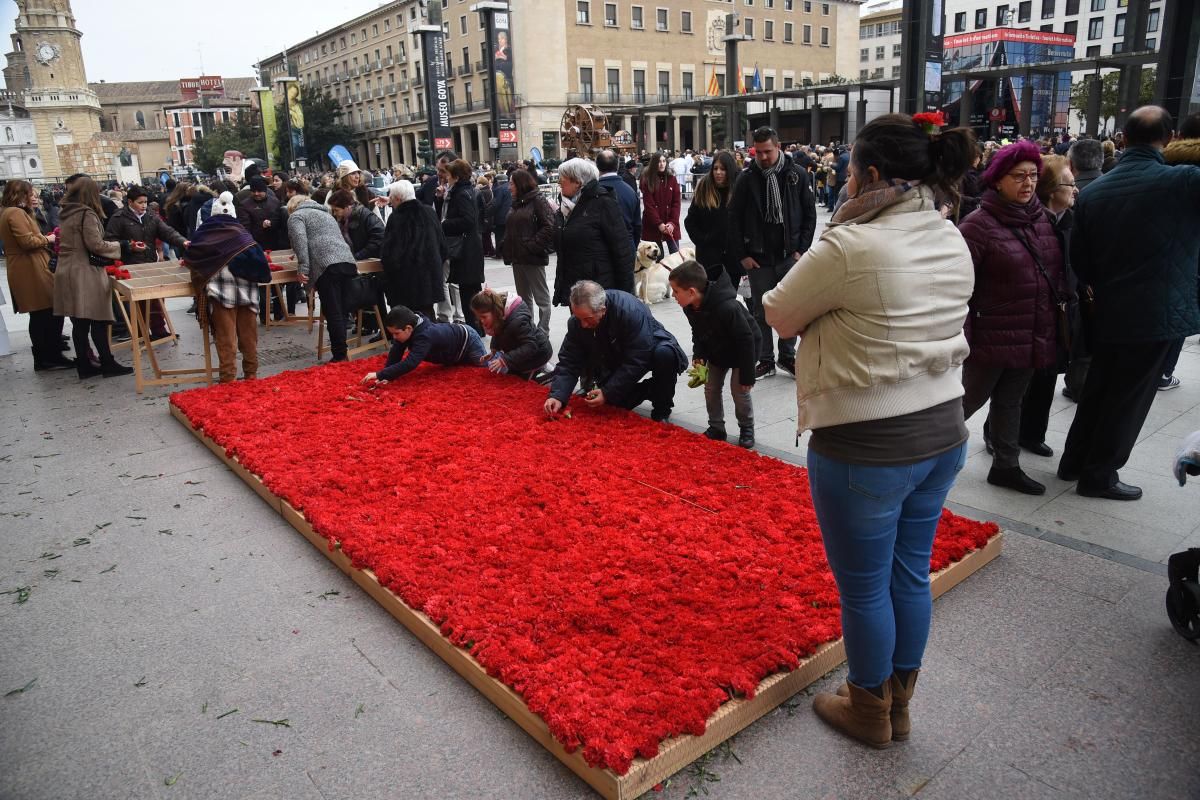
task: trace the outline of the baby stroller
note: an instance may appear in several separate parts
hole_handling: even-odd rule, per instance
[[[1169,584],[1166,596],[1166,604],[1168,616],[1175,630],[1186,639],[1194,642],[1200,639],[1200,548],[1192,548],[1171,555],[1168,560],[1168,572]],[[1177,454],[1173,472],[1182,487],[1188,475],[1200,475],[1200,431],[1196,431],[1184,439]]]

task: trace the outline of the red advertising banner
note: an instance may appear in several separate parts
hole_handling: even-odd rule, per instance
[[[1074,45],[1076,40],[1075,35],[1049,32],[1022,30],[1006,28],[996,28],[985,30],[945,37],[943,44],[946,49],[998,41],[1002,41],[1054,45]]]
[[[221,76],[202,76],[195,78],[179,79],[180,94],[184,100],[196,99],[201,91],[208,93],[218,92],[223,94],[223,80]]]

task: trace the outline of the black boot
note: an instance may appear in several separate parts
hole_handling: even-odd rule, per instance
[[[106,358],[102,358],[99,371],[105,377],[124,376],[133,374],[134,370],[132,367],[124,366],[111,357]]]
[[[76,359],[76,368],[79,379],[87,379],[101,374],[101,368],[93,365],[89,359]]]
[[[724,426],[719,426],[711,425],[704,431],[704,436],[712,440],[721,441],[727,441],[727,433]]]
[[[987,477],[987,482],[993,485],[1010,488],[1025,494],[1034,495],[1041,495],[1045,493],[1046,487],[1026,475],[1018,465],[1010,468],[992,467]]]
[[[752,449],[755,445],[754,429],[751,427],[742,427],[739,432],[738,445],[743,448],[748,449]]]

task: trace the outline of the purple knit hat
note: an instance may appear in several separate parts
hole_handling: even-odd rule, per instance
[[[1021,140],[1004,146],[996,151],[981,177],[982,184],[988,187],[994,187],[1015,165],[1025,161],[1033,162],[1036,166],[1039,178],[1042,167],[1042,158],[1038,147],[1034,142],[1027,140]]]

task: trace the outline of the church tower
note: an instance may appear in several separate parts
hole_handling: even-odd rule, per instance
[[[70,160],[59,148],[90,141],[100,130],[100,104],[97,95],[89,89],[80,44],[82,34],[76,27],[69,0],[16,0],[18,13],[14,43],[17,50],[24,53],[29,78],[24,90],[23,104],[34,123],[45,176],[50,180],[60,180],[69,174]]]

